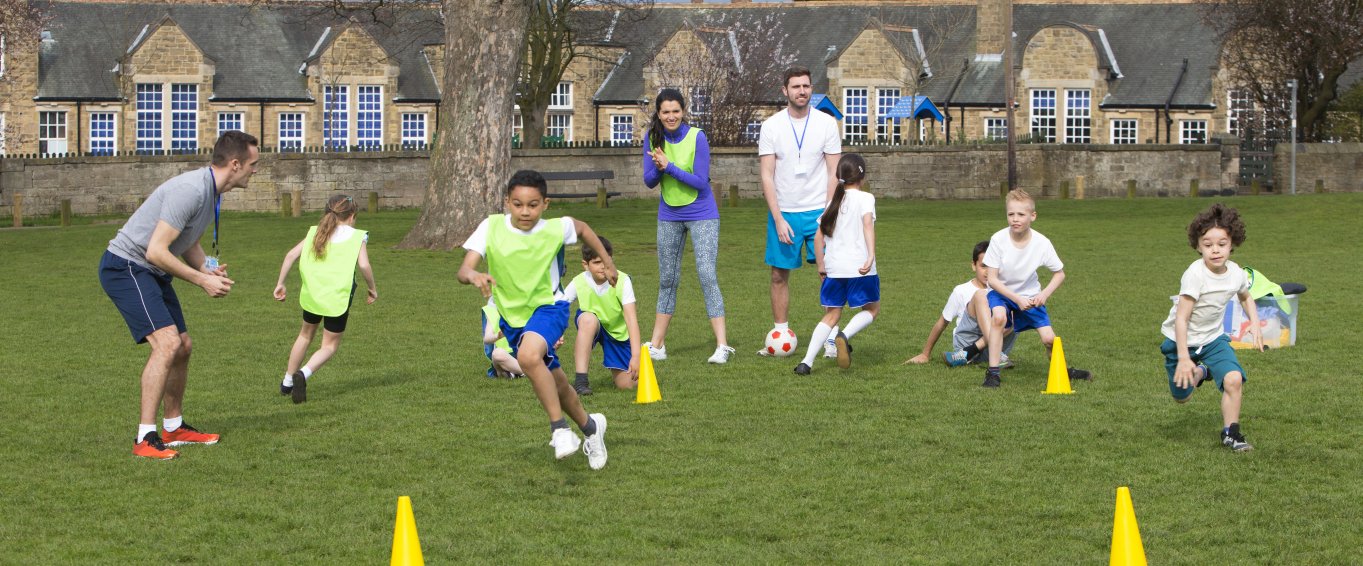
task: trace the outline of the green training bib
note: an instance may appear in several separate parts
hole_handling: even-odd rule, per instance
[[[548,219],[540,230],[528,234],[507,226],[506,215],[496,214],[488,217],[489,226],[486,252],[490,275],[494,278],[493,292],[498,311],[512,328],[523,328],[537,307],[554,303],[556,287],[553,275],[555,269],[562,276],[561,258],[564,242],[564,226],[561,218]]]
[[[590,273],[585,271],[573,280],[580,309],[594,314],[610,336],[619,341],[629,341],[629,336],[623,313],[621,285],[628,280],[628,276],[622,272],[618,272],[617,285],[610,287],[604,296],[598,295],[596,291],[596,285]]]
[[[312,246],[318,227],[312,226],[305,237],[306,249],[300,258],[300,271],[302,282],[300,297],[300,306],[309,312],[326,317],[340,316],[348,310],[353,287],[357,260],[367,232],[362,230],[355,230],[347,240],[327,243],[325,258],[319,259],[314,255]]]
[[[694,173],[694,163],[696,151],[696,144],[700,129],[693,126],[689,128],[685,137],[678,144],[672,144],[664,139],[663,150],[669,161],[687,173]],[[676,207],[688,205],[694,202],[698,196],[698,191],[670,175],[664,174],[661,180],[662,192],[662,198],[668,205]]]

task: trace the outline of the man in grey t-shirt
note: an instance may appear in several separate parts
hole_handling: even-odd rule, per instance
[[[258,142],[254,137],[239,131],[225,132],[214,146],[211,165],[171,178],[156,189],[120,229],[101,259],[99,275],[102,287],[123,316],[135,342],[150,342],[151,352],[141,376],[140,420],[133,455],[164,460],[176,457],[179,453],[165,447],[186,444],[216,444],[220,435],[199,432],[183,421],[182,406],[192,345],[180,305],[171,283],[176,277],[199,286],[211,297],[226,297],[234,282],[227,277],[226,265],[209,265],[199,240],[208,228],[216,223],[221,195],[235,188],[245,188],[256,169],[259,158]],[[158,436],[155,421],[158,405],[162,405],[165,437]]]

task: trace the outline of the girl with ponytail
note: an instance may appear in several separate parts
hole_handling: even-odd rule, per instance
[[[857,153],[842,154],[836,169],[838,183],[831,199],[819,220],[819,230],[815,236],[815,254],[818,270],[823,279],[820,295],[821,304],[826,308],[825,315],[813,332],[805,358],[794,370],[796,374],[809,375],[815,358],[838,323],[844,306],[861,309],[835,337],[838,366],[844,369],[850,367],[852,349],[849,339],[871,324],[878,314],[880,296],[879,279],[876,271],[874,222],[876,217],[874,196],[859,189],[866,179],[865,160]]]
[[[356,287],[354,277],[357,270],[362,274],[368,287],[367,303],[372,304],[377,298],[376,284],[367,254],[367,231],[354,229],[357,206],[348,195],[335,195],[330,198],[319,224],[309,229],[307,236],[286,254],[273,295],[277,301],[284,301],[286,297],[285,281],[295,261],[301,258],[300,271],[302,281],[300,304],[303,310],[303,323],[289,356],[286,370],[279,393],[291,396],[294,404],[306,401],[307,379],[335,354],[347,325],[350,304]],[[319,325],[324,328],[322,345],[309,359],[306,365],[302,365],[303,358],[309,349]]]

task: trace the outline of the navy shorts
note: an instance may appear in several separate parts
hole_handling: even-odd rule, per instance
[[[603,356],[603,367],[615,370],[628,370],[631,358],[631,347],[629,342],[617,340],[606,331],[604,325],[599,325],[593,340],[593,348],[598,344],[602,346]],[[574,325],[578,328],[578,320],[584,312],[580,308],[574,318]]]
[[[838,278],[828,277],[824,279],[820,292],[820,299],[821,305],[827,308],[839,308],[845,306],[859,308],[871,303],[880,302],[880,290],[878,274],[851,278]]]
[[[1231,345],[1229,336],[1223,334],[1211,342],[1196,349],[1189,348],[1188,353],[1193,363],[1206,365],[1219,391],[1224,389],[1223,380],[1227,374],[1234,371],[1240,373],[1243,381],[1247,383],[1247,377],[1243,368],[1240,364]],[[1161,346],[1161,351],[1165,357],[1165,363],[1171,395],[1178,400],[1187,399],[1193,392],[1195,387],[1180,388],[1175,385],[1174,377],[1178,362],[1177,343],[1166,337]]]
[[[539,335],[547,343],[547,349],[544,360],[549,370],[558,368],[561,364],[554,348],[555,343],[562,337],[567,326],[570,307],[566,301],[558,301],[552,304],[540,306],[534,311],[524,327],[518,328],[511,328],[504,317],[500,322],[500,328],[512,349],[511,355],[518,356],[520,343],[525,334],[532,333]]]
[[[180,334],[187,331],[181,306],[172,286],[173,275],[158,274],[149,269],[105,250],[100,262],[99,275],[101,285],[122,315],[136,343],[146,343],[146,337],[159,329],[174,325]]]
[[[1004,306],[1007,310],[1007,325],[1013,328],[1015,334],[1028,330],[1052,326],[1045,306],[1039,306],[1024,310],[1019,308],[1017,304],[991,289],[987,296],[991,312],[995,307]]]

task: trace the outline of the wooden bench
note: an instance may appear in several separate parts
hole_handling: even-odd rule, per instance
[[[609,197],[621,196],[621,192],[607,192],[604,182],[615,178],[613,171],[605,170],[603,171],[544,172],[541,173],[546,181],[569,181],[592,180],[598,181],[598,190],[594,193],[556,193],[552,192],[548,195],[550,199],[567,198],[596,198],[598,208],[607,208]]]

